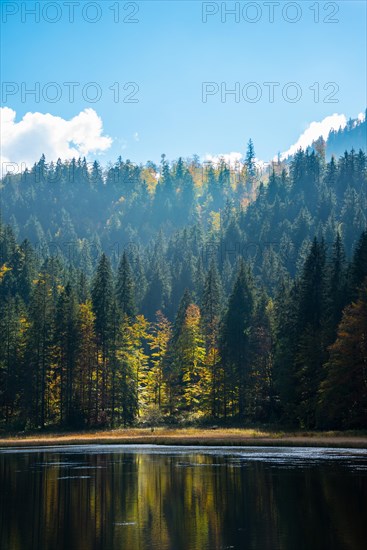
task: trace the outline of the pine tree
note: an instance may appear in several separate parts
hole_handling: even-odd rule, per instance
[[[275,175],[274,166],[271,174],[269,178],[269,182],[266,191],[267,199],[271,204],[274,203],[276,197],[278,193],[278,177]]]
[[[111,413],[111,424],[114,428],[116,417],[118,413],[117,409],[118,391],[119,370],[121,366],[119,359],[119,349],[121,345],[121,321],[123,320],[127,322],[128,316],[126,313],[122,313],[118,306],[117,300],[115,296],[113,296],[111,304],[111,319],[109,329],[109,336],[110,338],[108,356],[108,366],[111,374],[110,393],[110,399],[109,406]]]
[[[164,273],[157,259],[154,259],[148,278],[148,288],[142,304],[142,311],[149,320],[153,320],[157,311],[160,310],[164,311],[167,307],[168,295],[168,289],[167,280],[165,280]]]
[[[252,140],[250,139],[248,143],[247,148],[245,163],[247,170],[248,175],[250,179],[255,177],[256,173],[255,154],[254,146]]]
[[[133,278],[129,261],[125,250],[124,252],[118,268],[116,287],[116,293],[118,302],[122,315],[126,315],[129,317],[134,317],[136,310],[135,306],[134,287]]]
[[[111,332],[113,295],[113,280],[110,262],[106,255],[102,254],[93,283],[91,295],[92,297],[93,310],[95,317],[95,326],[97,341],[99,362],[101,367],[101,408],[104,416],[107,404],[107,395],[109,374],[108,355],[109,357]],[[99,370],[97,370],[97,392],[99,392]],[[100,409],[97,403],[97,411]]]
[[[49,417],[48,382],[54,357],[54,319],[55,311],[51,278],[48,273],[43,272],[35,284],[30,305],[30,326],[27,332],[27,341],[26,360],[29,366],[29,370],[26,377],[28,386],[30,390],[26,398],[28,406],[29,416],[33,426],[44,428]]]
[[[134,268],[135,293],[136,305],[138,311],[142,311],[142,307],[147,289],[148,284],[146,276],[145,266],[144,266],[140,251],[138,251],[135,261]]]
[[[298,382],[295,361],[298,339],[299,335],[297,325],[298,316],[299,288],[298,284],[283,283],[275,299],[274,316],[275,317],[273,335],[274,333],[274,342],[273,346],[274,352],[274,375],[275,413],[278,418],[283,422],[289,425],[293,425],[297,424],[297,415],[296,411],[298,406],[297,395]]]
[[[355,299],[358,295],[359,289],[367,275],[367,229],[361,235],[356,245],[351,265],[349,279],[349,299],[351,300]]]
[[[93,423],[97,423],[98,413],[98,404],[99,398],[96,383],[98,379],[98,368],[95,327],[95,316],[93,312],[91,300],[88,300],[84,303],[80,304],[78,315],[78,326],[77,331],[79,335],[76,365],[77,372],[76,379],[78,398],[79,403],[89,427]]]
[[[97,189],[100,189],[103,184],[102,173],[102,171],[98,161],[94,161],[90,177],[89,179],[91,186]]]
[[[263,293],[258,301],[254,314],[252,328],[250,336],[251,362],[251,367],[250,384],[248,414],[254,421],[270,421],[274,412],[273,367],[272,332],[273,302]]]
[[[295,360],[298,380],[297,394],[299,402],[298,409],[299,420],[301,425],[307,428],[315,427],[316,422],[315,413],[316,409],[317,391],[323,375],[322,365],[325,360],[326,349],[325,326],[325,300],[326,296],[325,281],[325,247],[323,242],[319,243],[315,237],[304,266],[300,282],[300,289],[297,326],[298,334],[298,342]]]
[[[19,246],[20,259],[19,268],[19,272],[17,276],[17,292],[25,303],[29,303],[32,290],[32,281],[34,280],[36,273],[37,262],[34,250],[29,241],[26,238]]]
[[[240,418],[245,416],[247,402],[246,395],[249,388],[250,362],[250,335],[254,305],[254,297],[251,280],[245,264],[241,262],[236,281],[231,295],[229,299],[227,311],[224,317],[221,333],[221,339],[220,350],[225,372],[224,410],[225,415],[230,411],[232,415],[239,414]]]
[[[84,271],[80,271],[77,283],[77,294],[79,302],[80,303],[86,303],[90,298],[89,281]]]
[[[182,362],[183,360],[181,352],[182,350],[179,345],[179,340],[184,327],[187,309],[192,302],[191,293],[186,289],[181,299],[173,326],[172,335],[168,345],[164,366],[164,375],[167,382],[168,402],[168,406],[169,414],[172,415],[178,410],[179,401],[182,394]]]
[[[219,275],[213,260],[206,278],[202,300],[202,318],[204,330],[206,351],[206,363],[210,371],[210,389],[211,415],[216,418],[219,414],[220,396],[220,391],[223,380],[223,370],[221,367],[219,352],[219,331],[222,299]]]
[[[55,334],[55,339],[57,359],[57,363],[56,367],[59,377],[60,422],[70,426],[74,425],[81,421],[79,403],[77,402],[75,388],[75,376],[78,340],[77,322],[78,314],[78,309],[76,296],[74,291],[68,283],[67,286],[61,292],[59,297],[56,311]]]
[[[332,256],[328,270],[326,283],[327,289],[326,303],[325,305],[326,309],[325,314],[326,315],[327,341],[330,345],[335,340],[338,325],[341,319],[343,309],[347,302],[347,269],[343,244],[339,231],[333,245]]]
[[[0,407],[1,415],[5,422],[5,424],[9,424],[19,413],[19,400],[24,389],[22,377],[22,369],[24,357],[25,331],[28,322],[24,316],[23,307],[19,300],[9,296],[6,300],[2,300],[0,304],[0,337],[1,341],[0,352]]]

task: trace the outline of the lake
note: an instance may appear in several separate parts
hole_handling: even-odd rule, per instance
[[[367,450],[343,449],[261,447],[182,447],[103,445],[77,446],[0,450],[0,550],[75,550],[196,550],[217,549],[356,550],[367,548]]]

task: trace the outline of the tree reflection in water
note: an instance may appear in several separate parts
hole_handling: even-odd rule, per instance
[[[75,452],[48,451],[0,454],[0,549],[5,550],[47,549],[94,550],[141,550],[146,549],[199,550],[228,548],[269,550],[282,549],[344,549],[356,550],[364,548],[367,537],[366,507],[367,495],[367,456],[353,468],[353,461],[322,461],[306,464],[239,459],[235,454],[208,454],[190,451],[186,453],[112,452]]]

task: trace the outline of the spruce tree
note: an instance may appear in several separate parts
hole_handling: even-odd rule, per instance
[[[126,251],[124,251],[118,268],[116,286],[116,294],[119,307],[122,315],[126,315],[131,318],[136,314],[134,283],[130,265]]]
[[[182,363],[183,365],[182,349],[179,345],[180,337],[182,333],[185,321],[187,309],[192,302],[191,293],[186,289],[181,299],[177,312],[173,326],[172,335],[168,345],[164,368],[165,377],[167,381],[168,397],[168,405],[170,416],[178,409],[179,400],[182,393]]]
[[[275,299],[274,316],[274,330],[273,334],[274,366],[273,372],[275,401],[275,416],[287,425],[297,425],[297,411],[298,402],[297,391],[298,383],[295,359],[299,334],[297,326],[299,294],[299,283],[284,282],[282,286],[280,287]]]
[[[349,296],[349,301],[358,298],[359,289],[367,275],[367,229],[361,235],[356,245],[354,252],[349,275],[349,284],[348,282],[349,290],[348,292]]]
[[[57,370],[59,371],[60,389],[60,422],[70,426],[81,427],[76,424],[82,424],[80,405],[76,399],[75,384],[75,377],[78,341],[78,314],[77,299],[75,293],[70,284],[67,285],[60,294],[56,310],[55,335],[55,342],[57,349]]]
[[[206,350],[206,362],[211,373],[210,388],[211,415],[216,418],[219,414],[220,406],[220,388],[223,381],[222,370],[220,365],[219,346],[219,331],[222,300],[222,295],[219,275],[214,260],[211,263],[205,282],[201,304],[202,316]]]
[[[51,282],[52,278],[47,272],[43,271],[35,284],[30,305],[30,326],[27,332],[27,339],[26,360],[29,366],[27,377],[27,381],[29,392],[26,401],[27,401],[28,415],[32,425],[36,427],[44,428],[49,416],[49,388],[47,383],[51,368],[54,356],[54,329],[55,307]]]
[[[326,267],[325,246],[323,241],[319,242],[315,237],[304,266],[300,281],[300,289],[297,318],[298,341],[295,361],[297,369],[298,384],[297,388],[298,406],[298,415],[301,426],[308,428],[316,427],[316,413],[317,392],[323,373],[322,365],[325,360],[326,354],[325,313],[326,291],[325,283]]]
[[[256,174],[255,155],[254,145],[253,144],[252,139],[250,139],[247,146],[246,156],[245,163],[247,170],[247,171],[249,178],[254,178]]]
[[[104,416],[107,404],[107,388],[110,371],[109,373],[108,357],[110,351],[111,335],[111,325],[113,321],[112,315],[113,295],[113,281],[110,261],[106,255],[102,254],[98,265],[91,292],[97,340],[97,344],[100,356],[101,386],[101,408]],[[99,369],[97,372],[97,393],[99,390]],[[97,403],[97,411],[100,409]]]
[[[347,302],[347,268],[343,244],[340,233],[338,231],[336,239],[333,245],[332,255],[327,272],[326,291],[327,293],[325,306],[326,310],[327,336],[327,343],[331,344],[335,339],[338,325],[341,319],[343,309]]]
[[[249,388],[250,362],[250,334],[254,309],[254,295],[251,281],[248,270],[242,260],[232,293],[229,299],[227,311],[224,317],[221,333],[221,356],[225,371],[225,386],[224,405],[225,413],[238,414],[242,419],[245,415],[247,402],[246,393]]]

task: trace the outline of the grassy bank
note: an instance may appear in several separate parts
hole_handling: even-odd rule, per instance
[[[20,434],[11,436],[7,435],[0,436],[0,448],[11,447],[26,447],[39,446],[99,444],[133,444],[186,445],[221,446],[295,446],[306,447],[367,448],[367,434],[352,432],[288,432],[251,429],[220,428],[216,429],[202,428],[185,428],[179,429],[157,428],[153,431],[149,428],[134,428],[100,431],[94,431],[69,433],[39,433],[26,435]]]

